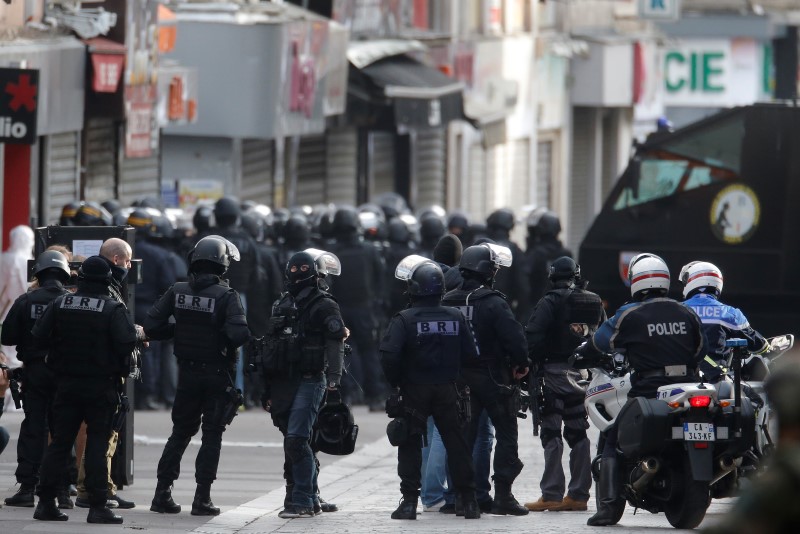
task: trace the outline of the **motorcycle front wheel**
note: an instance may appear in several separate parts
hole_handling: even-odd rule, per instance
[[[710,502],[709,486],[707,482],[695,481],[692,477],[688,459],[687,457],[682,470],[673,472],[673,493],[664,508],[665,515],[671,526],[680,529],[693,529],[701,523],[705,515]]]

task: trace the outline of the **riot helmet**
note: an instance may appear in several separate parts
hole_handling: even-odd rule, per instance
[[[237,247],[232,243],[223,237],[216,235],[210,235],[199,240],[189,254],[190,271],[195,272],[206,271],[210,270],[212,273],[221,275],[227,270],[230,265],[231,261],[240,261],[240,255]]]
[[[214,215],[218,225],[223,226],[231,226],[236,224],[241,214],[240,206],[238,201],[232,197],[223,197],[216,201],[214,208]]]
[[[42,253],[37,257],[34,268],[34,274],[40,281],[43,277],[50,276],[56,276],[62,283],[66,283],[69,279],[71,275],[67,259],[62,253],[54,250],[49,250]]]
[[[512,210],[508,208],[501,208],[491,213],[487,218],[486,222],[487,226],[490,230],[499,229],[508,232],[512,230],[515,224],[515,217]]]
[[[74,224],[72,220],[76,214],[82,203],[80,202],[69,202],[63,206],[59,220],[59,225],[64,226],[71,226]]]
[[[310,238],[310,231],[308,221],[305,215],[298,213],[296,213],[287,220],[283,227],[283,232],[282,236],[287,244],[291,244],[302,245],[308,242]]]
[[[341,402],[327,402],[320,409],[313,429],[311,446],[314,451],[334,455],[345,455],[350,454],[354,451],[359,429],[358,425],[355,425],[354,418],[350,409],[347,405]]]
[[[697,293],[704,293],[713,294],[717,296],[721,295],[723,287],[723,276],[720,270],[712,263],[701,261],[693,261],[683,267],[679,275],[679,280],[683,285],[683,295],[685,299]]]
[[[507,267],[512,265],[512,256],[509,248],[491,243],[483,243],[483,244],[471,246],[464,250],[459,263],[459,269],[463,276],[468,277],[472,276],[483,281],[492,281],[499,267]]]
[[[96,282],[103,283],[107,285],[111,284],[113,279],[111,265],[107,260],[99,256],[92,256],[84,260],[78,272],[78,277],[79,281],[88,282]]]
[[[360,229],[360,222],[357,210],[351,206],[344,206],[337,209],[333,219],[333,232],[336,234],[342,234],[357,233]]]
[[[388,221],[403,214],[407,214],[410,212],[406,200],[399,194],[395,192],[386,192],[376,196],[373,200],[383,211],[387,220]]]
[[[464,212],[454,212],[447,218],[447,227],[449,232],[460,237],[469,231],[469,218]]]
[[[630,284],[631,295],[635,299],[639,299],[652,291],[659,292],[665,294],[668,292],[670,284],[670,274],[667,266],[663,259],[656,255],[648,253],[643,253],[637,255],[630,260],[628,268],[628,280]]]
[[[548,277],[552,282],[555,282],[565,280],[576,279],[580,277],[580,267],[573,259],[568,256],[562,256],[553,261],[549,268]]]
[[[192,220],[193,225],[199,234],[206,231],[214,225],[213,210],[210,206],[201,206],[196,207]]]
[[[558,236],[562,230],[560,220],[557,214],[544,208],[539,208],[532,211],[527,217],[526,222],[529,234],[541,237],[550,237],[554,238]]]
[[[156,230],[153,215],[149,210],[140,207],[132,211],[128,216],[126,223],[136,229],[136,233],[143,236],[150,237],[154,235]]]
[[[406,282],[408,286],[408,293],[413,297],[441,296],[444,292],[444,276],[442,270],[436,263],[429,259],[418,255],[410,255],[403,259],[398,265],[395,271],[395,277]]]
[[[318,280],[328,275],[337,276],[341,274],[341,265],[338,258],[332,253],[318,249],[308,248],[293,255],[288,261],[285,272],[287,287],[290,293],[296,296],[303,288],[316,286]]]
[[[420,218],[420,236],[424,242],[434,243],[438,241],[446,232],[445,224],[441,218],[429,214],[424,218]]]
[[[250,210],[242,214],[241,221],[242,226],[249,235],[258,242],[263,241],[264,235],[264,219],[254,210]]]
[[[411,233],[406,223],[401,218],[397,217],[388,222],[388,240],[392,243],[397,243],[408,244],[411,239]]]
[[[78,209],[72,221],[75,226],[110,226],[113,221],[111,214],[106,211],[100,204],[90,201],[82,204]]]
[[[109,212],[113,217],[122,207],[119,201],[115,199],[109,199],[102,202],[101,206]]]

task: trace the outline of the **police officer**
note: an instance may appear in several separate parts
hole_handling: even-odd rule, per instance
[[[486,220],[487,236],[497,244],[509,248],[512,253],[513,261],[510,267],[499,271],[495,284],[496,289],[507,296],[517,319],[521,322],[527,319],[530,306],[529,297],[529,282],[526,276],[527,271],[525,255],[518,245],[511,240],[510,233],[515,225],[515,217],[513,211],[507,208],[501,208],[491,213]]]
[[[84,260],[79,272],[77,293],[58,296],[46,309],[33,328],[32,334],[42,345],[49,345],[48,362],[59,377],[53,408],[54,430],[52,441],[44,456],[37,493],[40,498],[33,519],[64,522],[68,517],[56,508],[55,499],[58,487],[63,481],[63,470],[82,422],[86,422],[87,429],[85,485],[89,495],[90,509],[87,518],[88,523],[122,523],[122,519],[107,508],[107,465],[105,457],[112,428],[112,418],[119,405],[119,389],[129,369],[129,360],[136,341],[136,332],[124,306],[111,295],[109,287],[112,282],[112,273],[107,262],[97,255]]]
[[[148,313],[144,326],[147,336],[157,340],[174,338],[174,351],[179,363],[178,387],[172,411],[173,428],[157,467],[157,485],[150,510],[160,513],[178,513],[182,508],[172,500],[171,487],[179,475],[181,458],[191,439],[202,426],[202,442],[197,456],[195,477],[197,485],[191,515],[219,515],[219,510],[210,499],[210,487],[216,477],[226,413],[238,408],[238,400],[232,377],[236,360],[236,350],[251,337],[238,293],[221,278],[233,261],[239,261],[239,252],[233,244],[219,236],[211,235],[199,240],[190,255],[190,281],[176,283],[163,295]]]
[[[527,240],[526,258],[528,262],[530,291],[529,299],[532,305],[538,303],[548,290],[549,274],[550,266],[556,259],[566,256],[571,258],[572,254],[562,243],[558,238],[561,231],[561,225],[559,217],[555,213],[543,208],[539,208],[531,212],[526,219],[528,235]]]
[[[23,363],[25,375],[23,382],[25,396],[23,406],[25,417],[21,424],[17,452],[18,463],[15,475],[20,487],[16,494],[4,500],[6,505],[34,507],[34,491],[39,479],[39,469],[48,438],[48,433],[52,433],[54,425],[51,415],[56,385],[56,377],[51,368],[45,364],[46,348],[38,347],[31,333],[32,328],[48,304],[61,295],[68,293],[64,286],[69,280],[70,272],[66,257],[58,251],[45,251],[37,258],[35,266],[35,277],[38,282],[38,288],[25,293],[16,299],[9,310],[2,329],[2,345],[17,346],[17,358]],[[63,483],[58,489],[58,498],[60,506],[73,508],[66,487]]]
[[[328,275],[337,276],[341,273],[341,266],[335,255],[316,249],[308,249],[294,254],[286,265],[286,291],[274,305],[267,339],[268,349],[262,362],[265,391],[262,397],[262,406],[270,413],[274,424],[284,436],[284,476],[287,482],[287,496],[284,509],[278,515],[283,518],[311,517],[323,509],[317,486],[318,466],[310,446],[311,432],[325,394],[337,396],[342,374],[344,342],[346,331],[337,303],[325,289],[323,278]],[[336,511],[327,506],[325,511]]]
[[[497,444],[494,459],[494,475],[495,495],[491,513],[503,515],[526,515],[529,511],[518,503],[511,492],[511,486],[523,467],[518,452],[517,410],[513,402],[516,382],[527,374],[529,365],[526,342],[522,326],[516,320],[503,294],[492,288],[497,270],[511,265],[511,251],[505,247],[486,244],[468,247],[463,253],[458,266],[464,280],[458,288],[447,293],[443,300],[443,305],[458,307],[470,322],[475,335],[480,358],[464,363],[460,379],[469,386],[473,414],[479,414],[485,409],[495,429]],[[468,429],[468,445],[472,451],[478,431],[479,418],[474,416]]]
[[[449,467],[457,494],[457,513],[461,513],[468,519],[480,519],[480,510],[475,497],[474,474],[471,451],[460,428],[457,404],[459,399],[456,383],[462,363],[476,359],[478,354],[469,323],[459,310],[442,306],[441,299],[444,292],[444,278],[441,270],[435,263],[420,256],[412,255],[403,260],[397,267],[396,277],[407,282],[411,306],[393,316],[380,344],[381,359],[385,376],[393,388],[398,388],[403,400],[404,418],[410,429],[398,445],[398,473],[401,479],[402,501],[391,517],[395,519],[416,519],[416,511],[421,483],[421,438],[426,432],[427,418],[432,415],[447,450]]]
[[[550,265],[549,279],[553,286],[537,304],[526,327],[529,352],[536,374],[543,377],[546,405],[541,424],[541,439],[544,452],[545,466],[540,485],[542,495],[539,500],[525,505],[530,511],[583,511],[587,509],[591,479],[590,443],[586,433],[589,425],[584,405],[585,391],[575,383],[582,377],[568,365],[568,359],[581,342],[596,331],[605,316],[600,296],[584,289],[579,267],[572,258],[563,255]],[[565,498],[565,478],[561,460],[564,447],[562,439],[562,423],[564,428],[563,436],[570,448],[570,484]]]
[[[654,254],[642,253],[631,259],[628,270],[632,301],[622,306],[613,317],[605,321],[589,341],[577,350],[579,357],[593,353],[602,352],[624,351],[632,368],[630,398],[640,396],[654,399],[659,386],[691,380],[696,376],[697,367],[705,352],[705,338],[700,320],[691,309],[667,297],[670,284],[669,270],[664,260]],[[621,475],[616,454],[617,440],[617,428],[613,425],[606,434],[597,489],[597,512],[586,523],[591,526],[605,526],[617,524],[624,511],[625,500],[621,493]]]
[[[725,346],[727,338],[742,338],[747,340],[748,351],[752,353],[760,353],[769,349],[769,344],[763,336],[752,328],[744,314],[737,308],[724,304],[719,300],[723,287],[723,275],[717,266],[709,262],[693,261],[683,267],[678,278],[683,285],[684,304],[692,308],[702,321],[710,352],[705,357],[701,363],[700,367],[705,377],[712,382],[720,378],[726,371],[727,360],[732,349]]]
[[[349,401],[360,401],[360,388],[364,390],[364,400],[373,411],[382,410],[387,389],[380,374],[377,351],[377,306],[383,295],[384,262],[376,248],[361,238],[358,212],[353,207],[341,207],[334,216],[333,227],[336,241],[331,250],[342,262],[342,275],[331,282],[331,292],[339,304],[344,321],[352,331],[351,344],[353,348],[348,376],[345,380],[344,394]]]

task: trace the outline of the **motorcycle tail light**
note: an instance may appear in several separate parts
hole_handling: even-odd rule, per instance
[[[698,442],[694,443],[694,448],[699,449],[707,449],[708,447],[708,443],[706,442]]]
[[[691,398],[690,399],[690,405],[695,408],[699,408],[708,407],[711,402],[711,396],[696,396]]]

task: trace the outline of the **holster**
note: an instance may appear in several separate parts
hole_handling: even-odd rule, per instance
[[[456,403],[458,422],[462,426],[470,423],[472,418],[471,406],[470,389],[467,384],[460,388],[457,384],[456,389],[457,399]]]

